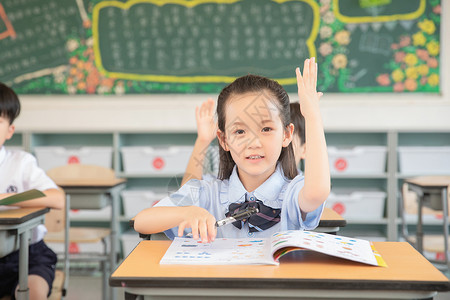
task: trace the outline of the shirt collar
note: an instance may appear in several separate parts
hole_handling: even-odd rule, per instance
[[[4,146],[3,145],[0,149],[0,164],[3,162],[6,156],[6,151]]]
[[[283,174],[284,174],[280,164],[278,163],[274,173],[261,185],[252,193],[257,199],[263,201],[272,201],[276,199],[280,193],[284,185],[287,180]],[[228,200],[230,203],[243,202],[245,201],[245,195],[248,193],[239,178],[237,171],[237,167],[234,165],[233,171],[229,179],[229,195]]]
[[[231,203],[242,202],[246,201],[245,200],[245,196],[247,192],[245,188],[239,178],[237,171],[237,166],[235,165],[229,179],[228,194],[229,196],[227,200]]]

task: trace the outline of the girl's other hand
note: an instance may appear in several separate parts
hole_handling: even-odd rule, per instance
[[[304,63],[303,76],[299,68],[296,68],[296,72],[298,89],[299,100],[301,108],[301,111],[305,118],[314,113],[319,111],[319,100],[323,93],[316,91],[317,81],[317,73],[318,69],[317,64],[314,57],[310,58],[311,59],[306,59]]]
[[[208,143],[212,142],[216,136],[217,130],[217,123],[214,119],[214,108],[215,104],[213,99],[209,99],[202,103],[200,107],[196,107],[195,115],[196,115],[198,139],[200,139]]]
[[[216,229],[215,224],[216,220],[214,216],[212,215],[206,210],[200,207],[194,206],[188,206],[184,215],[184,219],[178,226],[178,235],[179,237],[183,236],[184,230],[187,228],[191,228],[193,237],[196,241],[200,237],[203,243],[213,242],[216,236]]]

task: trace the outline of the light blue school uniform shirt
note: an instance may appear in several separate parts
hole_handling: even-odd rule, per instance
[[[300,191],[304,185],[304,175],[299,175],[291,180],[286,178],[280,165],[278,165],[274,173],[260,186],[252,192],[246,191],[238,176],[236,166],[235,166],[229,180],[222,180],[210,178],[208,181],[194,179],[187,182],[176,192],[158,202],[155,206],[198,206],[207,210],[218,220],[225,218],[230,204],[235,203],[241,203],[245,202],[246,198],[251,201],[256,199],[273,208],[281,209],[281,217],[280,222],[269,228],[260,232],[249,232],[248,222],[240,229],[231,224],[219,227],[217,231],[217,237],[236,238],[257,237],[269,237],[275,232],[287,230],[313,230],[318,224],[324,207],[324,203],[315,210],[306,214],[305,221],[301,217],[301,212],[298,203],[298,196]],[[178,235],[178,226],[164,232],[171,240]],[[187,234],[190,229],[184,231]]]

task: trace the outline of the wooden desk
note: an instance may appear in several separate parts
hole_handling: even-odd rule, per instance
[[[449,231],[448,224],[449,226],[448,215],[448,197],[450,182],[450,176],[423,176],[403,180],[408,186],[408,188],[416,193],[418,197],[418,218],[416,232],[416,240],[415,244],[419,252],[423,254],[423,236],[424,234],[423,229],[422,210],[425,200],[425,196],[435,194],[441,193],[443,217],[443,231],[445,264],[449,265],[449,254],[448,243]],[[404,238],[408,240],[408,236]],[[403,224],[406,221],[402,220]]]
[[[120,192],[125,186],[126,180],[121,178],[105,179],[92,179],[56,179],[54,180],[57,185],[64,189],[65,193],[70,195],[70,207],[78,209],[97,209],[105,207],[109,199],[111,206],[111,219],[110,224],[111,232],[110,236],[111,240],[111,246],[109,254],[110,267],[112,271],[116,266],[118,258],[118,243],[119,243],[117,226],[119,210]],[[107,278],[105,277],[104,289],[103,294],[104,299],[108,299],[108,295],[106,295],[106,282]],[[111,299],[115,299],[115,294],[111,289],[110,294]]]
[[[14,231],[20,240],[19,259],[19,282],[18,299],[29,299],[28,282],[28,273],[29,251],[29,247],[30,231],[35,227],[44,222],[45,213],[49,212],[49,208],[39,208],[22,208],[3,210],[0,211],[0,231]],[[9,253],[2,253],[3,256]]]
[[[389,267],[375,267],[337,258],[311,251],[299,251],[290,253],[283,257],[279,266],[233,265],[210,266],[188,265],[159,265],[160,260],[169,246],[170,241],[142,241],[112,274],[109,281],[111,286],[125,287],[126,299],[134,299],[133,295],[162,296],[178,296],[182,299],[192,296],[196,299],[201,296],[213,298],[226,297],[233,299],[243,299],[247,297],[271,297],[275,299],[286,297],[293,297],[301,299],[322,298],[338,299],[365,298],[379,299],[384,298],[431,298],[439,291],[450,291],[450,281],[409,244],[405,242],[374,242],[375,246]]]
[[[347,223],[345,219],[340,215],[332,209],[330,208],[325,207],[324,209],[317,228],[313,230],[316,231],[328,233],[336,233],[341,227],[345,227]]]

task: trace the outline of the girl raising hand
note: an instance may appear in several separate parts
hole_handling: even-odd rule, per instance
[[[285,90],[277,82],[261,76],[249,75],[238,78],[222,90],[217,100],[218,138],[220,146],[219,174],[217,179],[208,181],[190,180],[175,193],[163,199],[154,207],[143,210],[135,218],[134,228],[145,235],[164,231],[168,237],[183,236],[190,231],[195,239],[201,238],[202,242],[212,242],[216,236],[232,238],[249,237],[267,237],[278,231],[312,229],[318,225],[325,201],[330,191],[330,179],[326,146],[319,106],[320,94],[316,92],[317,67],[313,57],[304,62],[303,76],[298,68],[296,71],[301,110],[305,118],[306,149],[305,175],[298,175],[291,143],[293,136],[294,126],[290,123],[289,98]],[[260,212],[246,219],[216,229],[215,222],[248,207],[257,207]]]

